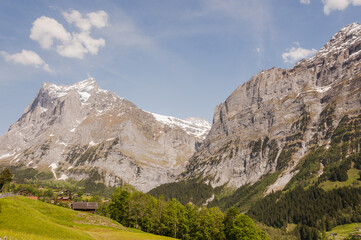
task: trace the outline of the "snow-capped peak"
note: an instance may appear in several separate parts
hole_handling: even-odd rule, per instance
[[[211,128],[211,124],[208,121],[208,120],[202,118],[194,117],[190,117],[183,120],[191,123],[196,126],[202,127],[206,127],[210,129]]]
[[[44,89],[49,91],[50,96],[58,98],[62,97],[66,95],[71,91],[77,91],[80,96],[80,99],[82,103],[84,103],[88,100],[91,95],[93,91],[97,90],[98,91],[105,91],[100,89],[99,88],[95,79],[91,77],[82,81],[81,81],[69,86],[65,85],[58,85],[51,83],[44,83],[42,87]]]
[[[171,127],[178,127],[185,131],[188,134],[196,137],[200,139],[205,139],[207,135],[211,128],[211,125],[207,120],[199,118],[193,118],[195,117],[185,119],[185,120],[170,116],[166,116],[158,114],[147,112],[151,114],[152,114],[155,119],[159,122],[164,125],[167,125]]]
[[[94,78],[90,77],[90,78],[84,80],[76,83],[69,87],[80,90],[81,91],[86,91],[88,92],[92,90],[93,89],[98,87],[96,80]]]
[[[311,60],[315,59],[317,57],[324,57],[331,54],[340,53],[343,49],[347,49],[348,48],[356,43],[361,41],[361,24],[357,23],[353,23],[346,26],[336,33],[316,54]]]

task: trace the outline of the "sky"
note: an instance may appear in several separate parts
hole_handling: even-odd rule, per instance
[[[273,67],[282,68],[290,68],[302,58],[310,58],[339,30],[348,24],[361,21],[361,0],[107,0],[65,0],[59,1],[51,0],[0,0],[0,134],[5,133],[11,124],[20,118],[26,106],[31,103],[43,82],[70,85],[90,77],[95,78],[99,86],[103,89],[112,91],[132,102],[140,108],[150,112],[182,118],[199,117],[212,121],[214,108],[222,102],[240,85],[259,72]]]

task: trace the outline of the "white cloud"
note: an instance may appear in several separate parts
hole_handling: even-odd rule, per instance
[[[95,39],[90,36],[88,32],[82,32],[80,33],[73,33],[72,36],[71,40],[62,44],[60,44],[56,47],[56,51],[62,56],[72,58],[78,58],[82,59],[83,58],[85,54],[89,53],[93,55],[97,55],[99,48],[105,46],[105,40],[101,38],[99,39]]]
[[[101,38],[99,39],[95,39],[91,37],[90,36],[87,32],[80,32],[82,33],[76,34],[76,40],[79,42],[83,43],[84,46],[90,54],[96,55],[99,49],[99,47],[101,47],[105,46],[105,40]]]
[[[69,41],[63,44],[60,44],[56,46],[56,50],[58,54],[64,57],[73,58],[77,58],[82,59],[87,52],[88,52],[81,42],[77,37],[77,35],[73,35],[71,41]]]
[[[351,4],[354,6],[361,6],[361,0],[322,0],[322,1],[324,5],[324,9],[323,9],[325,14],[328,15],[332,12],[330,11],[338,10],[340,11],[345,9]]]
[[[80,32],[69,32],[58,22],[54,19],[43,16],[34,21],[31,31],[30,38],[38,42],[42,48],[49,49],[55,49],[58,54],[65,57],[82,59],[87,54],[96,55],[101,47],[105,47],[105,40],[101,38],[97,39],[90,36],[90,31],[92,27],[98,28],[102,28],[106,26],[108,22],[108,14],[104,11],[92,12],[83,17],[80,12],[73,10],[69,12],[63,12],[64,18],[68,23],[73,24],[79,28]]]
[[[306,4],[307,5],[311,3],[311,1],[309,0],[300,0],[301,5],[302,4]]]
[[[42,16],[34,21],[31,30],[30,38],[35,41],[39,42],[39,43],[41,47],[46,49],[50,49],[54,43],[54,40],[57,40],[61,42],[67,42],[71,40],[71,34],[67,32],[65,28],[58,22],[54,19],[44,16]]]
[[[108,16],[106,12],[104,11],[92,12],[87,14],[86,17],[82,17],[82,16],[79,11],[73,10],[69,12],[63,12],[63,14],[67,22],[71,24],[73,23],[82,31],[89,31],[92,27],[101,28],[106,26],[108,21]]]
[[[11,62],[24,65],[27,66],[33,66],[37,68],[40,68],[46,71],[51,73],[53,72],[50,68],[48,64],[36,53],[32,51],[26,50],[22,50],[21,53],[16,53],[12,55],[4,51],[0,51],[0,55],[2,55],[7,62]]]
[[[302,59],[310,57],[316,53],[318,51],[315,49],[307,49],[300,47],[298,42],[296,42],[294,43],[298,46],[297,47],[293,47],[289,49],[285,50],[287,51],[282,54],[282,57],[285,63],[289,63],[293,64]]]

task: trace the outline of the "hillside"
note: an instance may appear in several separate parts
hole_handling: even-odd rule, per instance
[[[173,239],[141,232],[136,230],[128,229],[116,222],[108,218],[86,213],[78,212],[64,208],[19,196],[17,197],[8,197],[0,199],[1,212],[0,213],[0,238],[5,236],[9,239],[40,239],[44,240],[51,239],[127,239],[131,240],[136,239]]]

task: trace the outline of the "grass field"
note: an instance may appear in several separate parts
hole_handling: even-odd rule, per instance
[[[328,235],[330,239],[341,240],[350,235],[351,234],[361,234],[361,231],[358,230],[361,229],[361,223],[353,223],[351,224],[347,224],[338,226],[332,229],[331,231],[327,232],[327,237]],[[332,233],[337,235],[331,236],[330,236],[331,232]]]
[[[348,175],[348,180],[344,182],[334,181],[336,182],[329,181],[329,180],[324,182],[320,184],[320,187],[327,191],[330,190],[340,187],[348,186],[356,184],[361,186],[361,182],[357,179],[359,179],[359,174],[360,170],[352,168],[350,169],[349,169],[347,173]]]
[[[16,197],[8,197],[0,199],[0,205],[1,209],[0,216],[0,238],[7,237],[7,239],[15,240],[41,239],[45,240],[52,239],[120,239],[131,240],[156,239],[165,240],[170,238],[154,235],[142,232],[133,231],[124,227],[111,219],[92,214],[73,211],[73,210],[56,206],[39,201],[33,200],[20,196]]]

